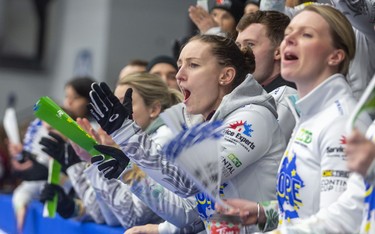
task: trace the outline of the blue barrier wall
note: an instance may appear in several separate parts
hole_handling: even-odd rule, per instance
[[[42,214],[43,208],[42,203],[35,201],[30,204],[27,213],[23,233],[28,234],[42,234],[46,233],[61,234],[67,234],[65,233],[73,234],[77,233],[82,234],[90,233],[91,234],[99,233],[112,234],[117,234],[124,233],[125,229],[121,227],[110,227],[106,225],[101,225],[90,222],[78,222],[74,220],[70,219],[64,219],[57,215],[55,218],[43,218]],[[16,227],[16,221],[11,202],[12,196],[0,194],[0,230],[4,231],[10,234],[17,234]]]

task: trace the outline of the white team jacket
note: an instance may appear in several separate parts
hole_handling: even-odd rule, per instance
[[[222,187],[220,192],[224,198],[236,197],[260,201],[268,200],[275,198],[275,178],[280,159],[285,148],[285,139],[277,122],[277,115],[274,100],[271,95],[267,94],[250,74],[245,81],[223,99],[222,103],[216,111],[210,121],[223,120],[226,127],[221,143],[222,149],[219,156],[222,168]],[[161,153],[160,149],[154,142],[149,140],[147,135],[140,133],[138,127],[130,121],[125,121],[122,127],[111,135],[114,140],[131,159],[135,163],[154,179],[165,187],[182,196],[186,197],[196,194],[198,208],[202,221],[208,221],[214,210],[214,203],[204,194],[200,193],[191,180],[176,166],[166,160]],[[207,155],[207,157],[219,157],[216,155]]]
[[[344,151],[345,138],[346,134],[345,129],[346,123],[356,103],[351,91],[343,76],[339,74],[335,74],[320,85],[307,95],[296,103],[300,111],[300,117],[283,158],[279,169],[277,187],[277,195],[279,206],[280,229],[291,224],[297,224],[309,217],[321,212],[323,216],[336,215],[341,211],[350,210],[361,213],[362,206],[354,201],[363,199],[364,183],[356,177],[348,181],[350,174],[346,165],[346,158]],[[358,231],[359,227],[359,222],[342,221],[332,228],[339,228],[335,230]],[[358,128],[365,129],[370,123],[370,119],[362,119]]]

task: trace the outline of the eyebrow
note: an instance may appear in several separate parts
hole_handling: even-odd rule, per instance
[[[256,42],[258,40],[254,39],[247,39],[243,40],[243,42]]]
[[[311,29],[315,31],[317,31],[315,27],[311,26],[300,26],[302,27],[298,27],[297,30]],[[288,26],[285,30],[285,31],[290,30],[295,30],[295,28]]]
[[[185,61],[189,62],[194,59],[200,59],[195,57],[190,57],[183,60],[187,60]],[[181,63],[181,59],[178,59],[177,62],[177,64]]]

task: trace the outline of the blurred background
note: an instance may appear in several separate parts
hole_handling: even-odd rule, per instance
[[[4,115],[9,93],[14,92],[17,96],[16,113],[20,122],[33,116],[32,107],[41,96],[49,96],[58,103],[62,102],[64,85],[75,74],[90,74],[98,81],[106,81],[113,88],[118,78],[118,74],[124,65],[134,59],[149,60],[160,54],[173,55],[172,51],[174,40],[189,34],[188,7],[196,3],[196,0],[0,0],[0,116]]]

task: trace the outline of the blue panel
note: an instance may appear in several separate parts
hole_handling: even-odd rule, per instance
[[[105,225],[96,224],[91,222],[78,222],[74,220],[70,219],[64,219],[57,215],[55,218],[43,218],[42,214],[43,208],[42,204],[34,200],[29,206],[26,217],[23,233],[28,234],[48,234],[52,233],[57,234],[65,234],[67,233],[72,234],[76,233],[78,234],[91,233],[120,234],[124,233],[125,229],[121,227],[112,227]],[[10,234],[16,234],[16,222],[11,200],[13,196],[0,194],[0,230],[4,231]]]

